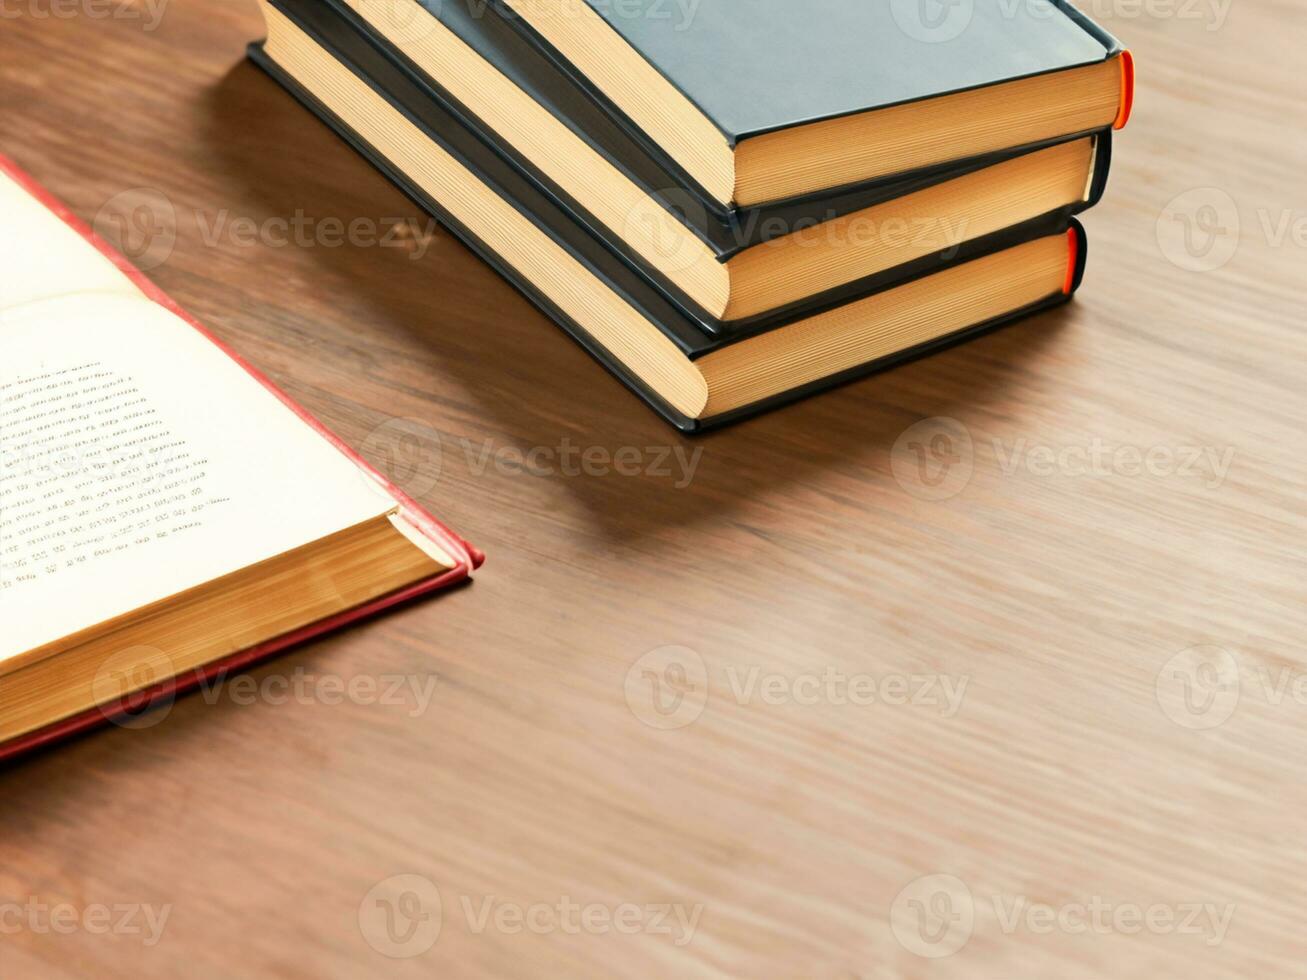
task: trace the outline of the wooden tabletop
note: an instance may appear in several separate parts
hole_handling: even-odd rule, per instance
[[[1075,303],[968,345],[695,441],[675,434],[509,287],[247,61],[242,48],[262,30],[252,1],[16,0],[0,19],[0,149],[132,253],[164,289],[490,556],[473,585],[302,648],[255,671],[248,685],[184,699],[140,730],[108,729],[0,772],[0,976],[61,977],[1244,977],[1302,970],[1307,788],[1307,361],[1303,339],[1307,248],[1307,112],[1300,79],[1307,15],[1302,3],[1097,3],[1088,8],[1136,52],[1140,95],[1104,203],[1085,218],[1092,244],[1087,277]]]

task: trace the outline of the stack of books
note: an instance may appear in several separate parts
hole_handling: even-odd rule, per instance
[[[1086,253],[1084,231],[1072,216],[1097,202],[1107,181],[1112,131],[1128,118],[1133,94],[1133,61],[1119,43],[1063,0],[966,0],[934,9],[923,0],[748,0],[262,0],[268,39],[251,47],[251,57],[482,256],[669,421],[687,431],[722,424],[950,344],[1067,299],[1080,283]]]

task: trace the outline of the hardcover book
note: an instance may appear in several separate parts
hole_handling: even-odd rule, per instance
[[[1133,61],[1117,41],[1065,0],[968,0],[964,3],[928,4],[917,0],[853,3],[842,0],[707,0],[679,5],[659,0],[490,0],[514,17],[514,23],[652,151],[663,153],[716,201],[748,207],[1109,125],[1124,126],[1133,93]]]
[[[789,315],[860,295],[897,276],[897,268],[911,262],[938,262],[962,245],[1056,213],[1075,214],[1097,202],[1107,181],[1111,146],[1110,129],[951,164],[789,204],[723,211],[648,153],[590,99],[572,78],[480,0],[282,0],[281,7],[372,75],[381,56],[391,58],[417,86],[479,136],[710,333],[782,322]]]
[[[0,510],[0,761],[117,719],[331,629],[465,580],[483,556],[387,481],[195,322],[9,161],[0,160]]]
[[[934,349],[1029,312],[1065,301],[1079,282],[1085,255],[1083,232],[1073,219],[1057,215],[1041,225],[1012,228],[986,251],[962,252],[942,268],[913,270],[865,296],[775,325],[714,336],[703,330],[505,160],[383,58],[362,71],[341,50],[272,3],[263,3],[269,38],[250,49],[252,58],[493,266],[672,423],[689,432],[720,425]]]

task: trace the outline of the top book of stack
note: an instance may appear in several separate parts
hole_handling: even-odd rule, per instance
[[[726,209],[794,200],[885,177],[1126,123],[1133,94],[1133,62],[1120,43],[1063,0],[891,0],[884,2],[815,0],[490,0],[655,156],[662,156],[710,200]]]

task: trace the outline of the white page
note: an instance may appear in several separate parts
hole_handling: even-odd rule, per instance
[[[0,173],[0,310],[10,309],[28,302],[84,291],[105,291],[128,295],[139,295],[139,291],[132,282],[92,245],[9,178]]]
[[[0,313],[0,675],[7,659],[158,600],[392,511],[396,503],[371,479],[197,331],[143,296],[77,294]]]

